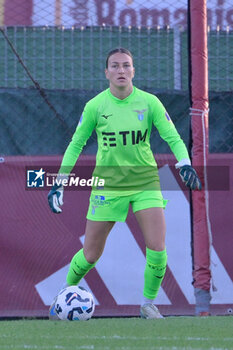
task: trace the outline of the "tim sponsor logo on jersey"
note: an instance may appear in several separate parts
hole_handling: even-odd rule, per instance
[[[144,132],[144,134],[141,130],[121,131],[117,132],[119,133],[111,132],[102,132],[103,138],[103,145],[105,146],[116,147],[117,145],[117,141],[121,143],[123,146],[140,144],[138,143],[141,142],[145,142],[148,130],[147,128]],[[118,138],[115,136],[119,136]]]

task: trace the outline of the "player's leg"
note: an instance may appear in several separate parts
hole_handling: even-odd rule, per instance
[[[120,221],[124,222],[128,214],[129,202],[128,198],[116,197],[112,196],[96,195],[92,193],[90,197],[90,202],[87,216],[87,220],[85,234],[84,247],[76,253],[71,262],[67,277],[67,285],[77,285],[90,269],[94,267],[97,261],[100,257],[103,251],[107,237],[115,222]],[[50,319],[56,319],[58,318],[54,310],[54,306],[56,301],[56,297],[50,308],[49,313]]]
[[[145,243],[147,248],[151,250],[158,251],[163,251],[165,248],[165,242],[166,226],[164,213],[164,209],[160,207],[152,207],[154,208],[149,208],[137,211],[135,215],[140,227],[143,234]]]
[[[103,251],[107,237],[115,222],[118,221],[125,221],[128,211],[129,205],[129,201],[121,197],[101,195],[97,195],[92,193],[90,197],[85,234],[84,246],[72,259],[67,277],[67,285],[78,284],[79,282],[91,268],[93,268],[100,257]]]
[[[67,276],[67,285],[77,285],[80,281],[87,273],[90,269],[94,267],[97,261],[100,257],[102,255],[107,237],[113,226],[115,222],[105,221],[95,221],[87,220],[85,232],[85,237],[84,244],[83,248],[78,251],[74,256],[71,261],[70,267]]]
[[[147,318],[161,318],[161,316],[154,304],[154,300],[157,296],[158,292],[166,271],[167,255],[165,247],[165,233],[166,229],[164,215],[162,208],[148,208],[135,213],[136,217],[142,231],[146,245],[146,265],[144,275],[144,284],[143,297],[141,309],[141,316]]]
[[[160,194],[147,192],[143,194],[139,194],[137,200],[132,203],[133,210],[142,232],[146,246],[146,264],[144,276],[144,284],[143,297],[141,311],[141,316],[147,318],[157,318],[161,317],[157,309],[154,305],[154,300],[157,295],[166,271],[167,256],[165,244],[165,239],[166,227],[164,213],[164,207],[166,203]]]
[[[63,288],[73,285],[77,285],[86,274],[88,273],[90,269],[94,267],[97,261],[100,257],[103,251],[107,237],[115,222],[102,221],[104,222],[93,221],[87,220],[85,232],[85,237],[84,244],[83,248],[78,251],[74,256],[71,261],[65,284]],[[49,318],[52,320],[60,320],[55,310],[55,304],[57,299],[57,295],[53,301],[49,309]]]

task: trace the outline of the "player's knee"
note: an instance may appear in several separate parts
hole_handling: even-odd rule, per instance
[[[102,255],[102,251],[100,252],[101,251],[97,251],[85,250],[84,248],[84,255],[86,259],[86,261],[90,264],[95,264],[101,256]]]
[[[152,250],[147,247],[146,250],[146,259],[147,263],[154,265],[162,266],[166,266],[167,262],[167,254],[166,249],[165,249],[161,251],[156,251]]]

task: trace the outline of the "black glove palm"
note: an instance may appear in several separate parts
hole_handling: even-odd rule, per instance
[[[62,211],[60,207],[61,206],[63,205],[63,187],[64,186],[55,184],[52,188],[48,195],[48,202],[51,209],[54,213],[61,213]]]
[[[192,166],[188,165],[185,165],[180,168],[179,173],[183,182],[184,182],[186,186],[190,188],[192,190],[200,190],[202,189],[202,185],[200,180],[195,170]]]

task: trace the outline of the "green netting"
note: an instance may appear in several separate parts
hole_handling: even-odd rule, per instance
[[[67,29],[52,27],[9,27],[5,29],[10,40],[15,47],[23,61],[29,69],[33,76],[45,89],[104,89],[108,85],[104,75],[104,64],[107,53],[114,47],[122,46],[132,50],[136,71],[135,84],[140,88],[188,90],[187,32],[182,29],[139,28],[103,27],[74,28]],[[208,31],[209,90],[214,91],[231,91],[233,87],[233,31]],[[22,68],[3,36],[0,42],[0,87],[29,87],[32,83]]]
[[[218,30],[216,31],[210,31],[208,34],[208,54],[209,76],[209,89],[213,91],[233,91],[233,64],[232,66],[233,58],[233,31],[222,31]]]
[[[187,89],[187,70],[181,70],[181,63],[187,66],[187,51],[186,47],[187,35],[178,30],[149,28],[127,28],[113,27],[109,28],[99,27],[64,29],[54,27],[50,28],[30,27],[8,27],[5,32],[33,76],[44,88],[51,89],[103,89],[107,87],[107,82],[104,74],[105,60],[108,52],[116,47],[123,46],[132,51],[136,70],[135,84],[140,88],[165,89]],[[0,58],[0,79],[2,87],[28,87],[32,84],[5,40],[0,40],[0,50],[3,54]]]

